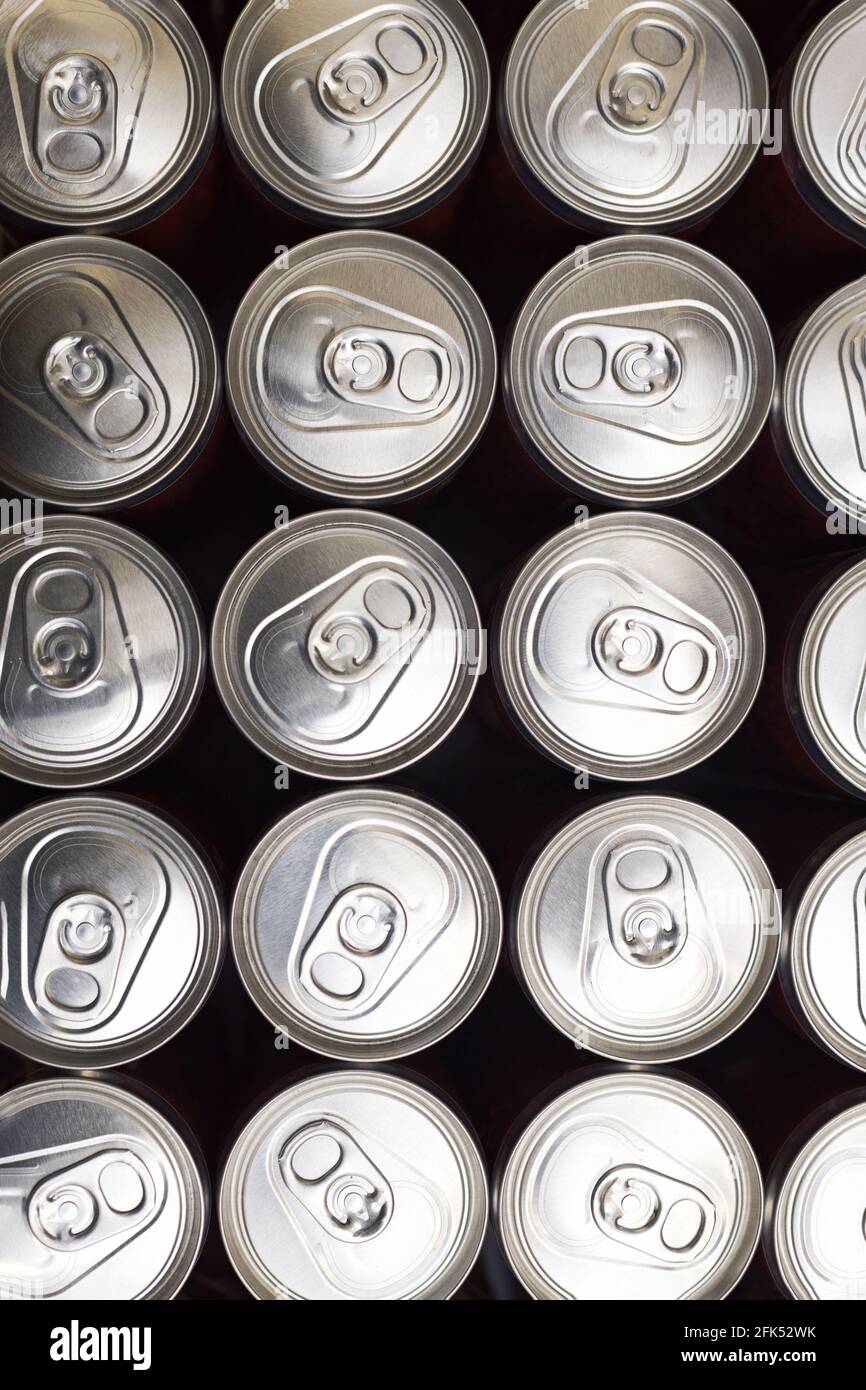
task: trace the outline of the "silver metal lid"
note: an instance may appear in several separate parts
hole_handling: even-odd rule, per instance
[[[760,1235],[762,1197],[761,1175],[749,1142],[728,1111],[704,1091],[665,1074],[615,1072],[598,1076],[569,1090],[537,1115],[514,1145],[496,1185],[495,1214],[502,1247],[518,1278],[535,1299],[593,1301],[717,1300],[725,1297],[746,1270]]]
[[[469,834],[438,808],[414,797],[389,790],[350,789],[307,803],[279,822],[263,839],[244,868],[235,895],[232,914],[233,949],[241,977],[254,1002],[271,1021],[304,1046],[346,1060],[385,1060],[409,1054],[440,1040],[460,1024],[485,993],[498,958],[502,932],[500,898],[489,864]]]
[[[805,887],[786,926],[783,951],[784,979],[793,1007],[823,1045],[847,1064],[866,1070],[866,833],[859,833],[828,856]]]
[[[0,1097],[0,1225],[4,1231],[0,1257],[0,1299],[57,1299],[116,1301],[172,1299],[184,1284],[198,1256],[207,1227],[209,1195],[204,1167],[169,1119],[133,1092],[104,1082],[70,1077],[27,1084]]]
[[[796,665],[795,722],[807,748],[825,768],[862,794],[866,794],[866,672],[863,667],[865,646],[861,636],[866,629],[866,561],[854,565],[824,593],[808,622],[800,647]]]
[[[102,237],[67,237],[41,242],[5,259],[0,266],[0,396],[4,428],[0,441],[0,479],[16,490],[60,506],[96,510],[138,502],[169,485],[192,461],[208,437],[219,409],[220,365],[212,333],[198,301],[169,267],[136,247]]]
[[[863,54],[866,49],[866,3],[862,0],[845,0],[815,28],[801,51],[792,79],[789,100],[790,123],[799,160],[823,198],[861,238],[866,234],[866,93],[863,83]]]
[[[775,409],[774,425],[790,448],[802,474],[796,479],[816,504],[859,519],[866,508],[866,277],[836,292],[815,311],[798,334],[788,358]]]
[[[515,39],[504,73],[499,111],[504,134],[533,190],[565,218],[627,228],[673,227],[695,221],[714,210],[743,179],[759,147],[770,97],[766,67],[750,29],[726,0],[678,0],[677,4],[615,0],[543,0],[529,15]]]
[[[314,239],[267,268],[247,293],[234,320],[227,351],[227,387],[234,420],[252,448],[278,475],[312,493],[364,504],[416,494],[452,473],[475,444],[491,412],[496,386],[496,346],[490,322],[475,292],[450,263],[420,244],[383,232],[344,232]]]
[[[173,1037],[199,1010],[211,990],[222,959],[224,938],[222,902],[211,870],[195,847],[173,826],[139,803],[98,797],[73,797],[32,806],[0,826],[0,1041],[31,1058],[52,1065],[84,1069],[121,1064],[144,1055]]]
[[[560,531],[531,555],[505,598],[494,648],[499,689],[521,729],[550,757],[570,768],[613,780],[646,780],[668,776],[695,765],[719,749],[740,725],[752,705],[762,677],[765,645],[763,621],[752,587],[731,556],[703,533],[672,518],[637,513],[602,515]]]
[[[205,670],[204,638],[196,600],[166,556],[148,541],[124,527],[89,517],[54,516],[43,519],[38,536],[0,532],[0,599],[3,639],[0,648],[0,773],[43,786],[86,787],[125,776],[157,757],[186,723],[200,692]]]
[[[73,229],[128,230],[156,217],[185,191],[200,169],[212,143],[216,121],[214,86],[205,50],[183,7],[171,0],[4,0],[0,17],[0,41],[6,60],[0,75],[0,107],[3,135],[0,145],[0,203],[13,215],[29,223]]]
[[[276,762],[320,778],[359,780],[394,772],[424,756],[451,731],[465,711],[477,681],[484,656],[478,609],[462,573],[438,545],[407,523],[368,512],[344,511],[307,515],[272,531],[248,552],[227,581],[214,616],[211,658],[217,687],[229,713],[249,740]]]
[[[713,483],[729,471],[754,443],[767,417],[773,394],[775,359],[771,334],[761,309],[743,282],[718,260],[698,248],[659,237],[631,236],[600,241],[555,266],[528,296],[515,323],[504,359],[505,397],[512,418],[532,453],[558,480],[578,490],[628,503],[658,504],[685,498]]]
[[[778,901],[768,868],[751,843],[730,823],[695,803],[655,796],[614,800],[575,818],[547,843],[531,867],[513,907],[512,940],[515,965],[532,1000],[551,1023],[581,1045],[615,1060],[646,1063],[680,1060],[711,1047],[733,1032],[760,1002],[773,976],[779,951]]]
[[[478,1254],[486,1227],[488,1206],[486,1174],[478,1148],[457,1116],[432,1093],[398,1076],[370,1071],[333,1071],[292,1086],[258,1112],[236,1140],[222,1176],[219,1198],[220,1225],[227,1252],[241,1280],[258,1299],[328,1300],[440,1300],[449,1298],[466,1278]]]
[[[226,134],[242,166],[273,200],[313,220],[342,224],[382,224],[413,217],[445,195],[464,175],[479,150],[487,126],[490,102],[490,74],[485,48],[474,22],[459,0],[427,0],[370,6],[367,0],[322,0],[314,6],[250,0],[229,37],[222,68],[222,105]]]
[[[807,1141],[786,1171],[768,1208],[767,1231],[770,1253],[781,1281],[794,1300],[866,1300],[866,1227],[864,1221],[866,1182],[866,1103],[859,1103],[831,1119]]]

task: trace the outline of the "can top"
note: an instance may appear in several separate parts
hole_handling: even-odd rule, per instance
[[[308,803],[281,820],[263,839],[242,872],[233,904],[233,947],[241,977],[255,1003],[271,1021],[304,1046],[346,1060],[384,1060],[410,1054],[443,1038],[461,1023],[487,988],[498,958],[501,941],[501,909],[494,877],[478,846],[460,826],[432,804],[396,791],[352,788]]]
[[[679,1060],[713,1046],[738,1027],[760,1002],[774,973],[779,947],[777,898],[769,871],[752,844],[730,823],[697,804],[661,795],[616,800],[578,816],[550,839],[532,865],[514,906],[513,933],[516,963],[531,998],[552,1024],[585,1047],[615,1060],[645,1063]]]
[[[21,492],[63,507],[97,510],[139,502],[170,484],[200,451],[218,414],[221,376],[217,350],[208,322],[196,298],[168,266],[136,247],[103,237],[73,237],[52,239],[28,247],[0,262],[0,397],[5,403],[3,436],[0,442],[0,479]]]
[[[332,1071],[294,1085],[265,1106],[246,1126],[230,1153],[220,1186],[219,1209],[223,1241],[238,1275],[252,1293],[262,1299],[327,1300],[441,1300],[451,1296],[467,1276],[477,1256],[486,1228],[488,1203],[485,1171],[478,1148],[459,1118],[431,1092],[396,1075],[360,1070]]]
[[[866,48],[866,3],[862,0],[845,0],[820,22],[807,40],[798,58],[791,85],[789,101],[791,125],[799,159],[824,197],[862,232],[866,230],[866,160],[863,139],[866,128],[866,91],[863,86],[863,53]]]
[[[590,4],[564,0],[541,0],[518,31],[504,72],[500,111],[507,134],[539,195],[567,217],[626,228],[673,227],[698,220],[724,200],[744,177],[761,143],[770,89],[763,59],[750,29],[726,0],[678,0],[677,6],[653,1],[595,0]]]
[[[844,1062],[866,1071],[866,832],[855,835],[824,860],[804,890],[786,930],[785,957],[787,981],[794,994],[794,1001],[825,1046]]]
[[[797,1300],[863,1300],[866,1295],[866,1268],[864,1264],[864,1188],[866,1184],[866,1103],[861,1102],[834,1117],[816,1132],[801,1149],[782,1178],[775,1200],[770,1204],[768,1229],[778,1272],[789,1293]]]
[[[183,8],[173,0],[25,0],[8,0],[0,17],[0,44],[7,58],[0,77],[0,105],[5,111],[0,169],[0,201],[11,214],[29,223],[75,229],[128,230],[156,217],[190,185],[211,146],[216,121],[213,82],[205,50]]]
[[[229,141],[256,182],[277,202],[284,202],[312,220],[349,225],[394,222],[417,214],[446,194],[466,171],[481,144],[490,112],[490,73],[485,49],[476,25],[459,0],[413,0],[413,4],[369,4],[367,0],[323,0],[315,6],[273,4],[271,0],[250,0],[229,37],[222,69],[223,116]]]
[[[810,618],[800,645],[796,675],[796,692],[798,711],[818,751],[820,761],[862,794],[866,794],[866,677],[864,673],[863,644],[857,637],[866,630],[866,560],[851,566],[823,595]]]
[[[775,359],[771,334],[761,309],[743,282],[722,263],[699,248],[662,237],[628,236],[599,241],[558,263],[529,294],[515,323],[505,357],[505,388],[508,407],[532,449],[557,478],[575,488],[627,503],[653,504],[682,499],[718,480],[749,450],[764,424],[772,401]]]
[[[169,559],[148,541],[124,527],[90,517],[51,516],[40,520],[34,537],[19,528],[0,533],[0,600],[5,634],[0,662],[0,772],[42,786],[84,787],[125,776],[156,758],[186,722],[200,693],[204,672],[204,638],[196,601]]]
[[[692,766],[719,749],[746,718],[762,678],[765,645],[763,621],[752,587],[731,556],[702,532],[668,517],[635,513],[599,515],[557,533],[530,556],[507,596],[501,614],[496,645],[496,672],[502,693],[524,731],[549,756],[570,768],[613,780],[660,779]]]
[[[267,756],[298,771],[336,780],[360,780],[393,772],[423,757],[454,728],[471,698],[483,659],[479,612],[464,577],[444,551],[424,534],[398,519],[358,510],[307,515],[273,530],[248,552],[230,576],[218,603],[213,625],[212,656],[216,684],[228,711],[244,734]]]
[[[89,1079],[72,1077],[40,1081],[11,1090],[0,1098],[0,1213],[4,1234],[0,1279],[0,1297],[6,1299],[149,1300],[173,1298],[186,1280],[198,1256],[206,1232],[209,1197],[203,1165],[170,1120],[131,1090]]]
[[[477,441],[492,408],[496,384],[496,348],[492,328],[478,296],[450,263],[420,244],[386,233],[351,231],[316,238],[269,265],[247,293],[234,320],[227,351],[227,388],[234,419],[253,448],[279,475],[313,493],[366,504],[412,495],[439,481],[456,468]]]
[[[114,1065],[134,1060],[169,1040],[194,1016],[208,995],[221,962],[224,937],[221,898],[212,873],[199,853],[175,827],[134,801],[84,796],[40,803],[17,814],[0,827],[0,880],[5,911],[0,930],[6,985],[0,992],[0,1041],[43,1063],[80,1069]]]
[[[588,1301],[623,1300],[717,1300],[725,1297],[747,1268],[760,1234],[762,1186],[759,1168],[748,1140],[727,1110],[704,1091],[665,1074],[616,1072],[598,1076],[573,1088],[542,1110],[519,1137],[499,1175],[495,1211],[503,1248],[518,1278],[535,1299]]]
[[[785,435],[808,482],[827,503],[829,509],[860,519],[866,507],[866,374],[863,369],[866,313],[866,276],[836,292],[817,308],[797,335],[786,364],[780,402]]]

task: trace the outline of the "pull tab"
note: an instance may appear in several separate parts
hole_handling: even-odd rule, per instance
[[[377,990],[406,937],[407,921],[403,907],[394,895],[381,886],[359,885],[348,889],[338,896],[311,938],[301,959],[300,982],[315,998],[331,1007],[355,1010],[363,1006]]]
[[[637,1251],[644,1256],[675,1264],[691,1263],[699,1258],[710,1242],[716,1221],[716,1207],[699,1188],[640,1165],[626,1164],[611,1169],[601,1179],[594,1190],[591,1203],[593,1218],[604,1235]]]
[[[105,64],[88,54],[72,53],[58,58],[43,74],[38,96],[35,141],[36,158],[44,172],[67,181],[85,181],[102,176],[111,165],[115,156],[117,101],[117,90],[114,76]]]
[[[103,1151],[43,1180],[32,1192],[27,1203],[28,1223],[36,1239],[52,1250],[73,1254],[121,1235],[126,1237],[156,1212],[156,1187],[148,1167],[138,1155],[127,1148]]]
[[[630,964],[642,967],[656,967],[672,961],[682,950],[687,939],[688,927],[684,871],[680,851],[667,841],[649,839],[618,847],[609,854],[603,870],[603,885],[610,939],[617,953]]]
[[[842,342],[840,355],[844,383],[848,402],[855,445],[861,470],[866,471],[866,321],[861,317],[848,327]]]
[[[682,708],[694,706],[706,696],[713,683],[718,664],[718,653],[713,643],[696,627],[650,610],[635,606],[618,608],[605,614],[592,635],[592,649],[594,660],[607,677],[616,683],[639,691],[665,704]]]
[[[431,32],[414,16],[400,14],[372,22],[325,59],[319,70],[316,81],[318,97],[330,115],[344,123],[353,124],[373,121],[430,82],[439,67],[438,49]]]
[[[694,32],[679,19],[660,9],[645,8],[629,18],[619,32],[610,58],[600,80],[598,92],[600,109],[608,121],[619,130],[627,134],[652,132],[665,123],[672,113],[694,63],[697,45]]]
[[[82,434],[104,454],[110,456],[135,446],[159,423],[160,409],[156,398],[149,385],[106,340],[88,332],[65,334],[49,347],[44,363],[44,379],[50,395]]]
[[[358,326],[339,333],[332,338],[324,353],[323,369],[326,380],[335,394],[353,405],[359,403],[409,416],[425,416],[438,410],[448,393],[452,375],[451,363],[445,349],[425,335]]]
[[[69,691],[87,685],[101,665],[104,624],[104,599],[101,586],[94,574],[81,563],[66,562],[57,564],[46,563],[31,574],[24,597],[24,634],[25,658],[32,674],[39,684],[54,692]]]
[[[332,1237],[352,1243],[372,1238],[381,1232],[391,1219],[394,1204],[393,1191],[383,1175],[344,1126],[324,1118],[305,1125],[287,1141],[280,1153],[278,1164],[284,1183],[319,1225]]]
[[[421,591],[406,574],[382,566],[368,572],[349,586],[312,624],[307,641],[308,654],[316,670],[330,681],[342,684],[354,684],[368,680],[407,648],[414,648],[425,634],[432,620],[432,610]]]
[[[553,366],[556,391],[564,397],[585,404],[654,406],[663,402],[676,390],[682,375],[682,362],[679,352],[671,340],[656,331],[590,322],[583,322],[580,327],[565,328],[555,349]]]

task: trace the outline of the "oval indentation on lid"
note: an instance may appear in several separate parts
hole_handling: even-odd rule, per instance
[[[108,1206],[116,1213],[132,1213],[141,1206],[145,1196],[145,1190],[140,1176],[130,1163],[119,1160],[107,1164],[99,1175],[99,1188]]]
[[[706,655],[698,644],[688,641],[676,643],[665,662],[664,680],[669,689],[678,694],[685,694],[696,687],[703,677],[706,665]]]
[[[367,589],[364,596],[364,602],[368,611],[382,627],[391,630],[396,630],[408,625],[413,615],[413,608],[409,597],[405,591],[391,580],[376,580]]]
[[[604,375],[605,367],[605,353],[601,344],[593,337],[576,337],[568,346],[564,359],[564,370],[568,381],[576,390],[589,390],[599,385]]]
[[[665,1246],[672,1251],[685,1251],[695,1244],[703,1232],[705,1221],[704,1212],[698,1203],[690,1199],[682,1199],[673,1204],[666,1215],[661,1232],[661,1238]]]
[[[403,26],[392,25],[382,31],[377,40],[377,47],[382,57],[394,71],[402,75],[410,75],[416,73],[421,67],[424,61],[424,52],[417,38]]]
[[[100,991],[98,981],[87,971],[65,967],[61,967],[50,972],[45,981],[45,995],[55,1006],[72,1011],[82,1011],[91,1008],[98,1000]]]
[[[420,348],[415,348],[406,353],[401,362],[398,380],[401,393],[409,400],[415,403],[422,403],[431,399],[438,389],[440,377],[439,364],[434,354]]]
[[[138,431],[145,418],[145,405],[140,396],[131,390],[114,392],[95,413],[94,421],[97,432],[105,441],[111,444],[122,442]]]
[[[363,971],[356,963],[334,952],[326,952],[316,958],[311,967],[311,978],[318,988],[336,998],[347,999],[354,997],[362,989],[364,981]]]
[[[661,67],[672,67],[679,62],[684,52],[684,46],[678,35],[670,29],[658,24],[646,23],[638,27],[632,38],[632,43],[635,50],[642,58]]]
[[[330,1134],[317,1134],[309,1137],[298,1146],[291,1157],[291,1168],[297,1178],[303,1182],[312,1183],[320,1181],[334,1171],[342,1160],[343,1152],[339,1142]]]
[[[86,576],[79,571],[59,567],[38,578],[33,597],[45,612],[70,614],[83,611],[91,601],[92,587]]]
[[[98,168],[103,158],[103,145],[93,134],[81,131],[70,130],[61,132],[54,136],[48,144],[46,152],[50,163],[59,172],[68,174],[79,175],[92,172]]]
[[[656,850],[641,848],[624,854],[617,864],[616,876],[621,886],[632,892],[642,892],[662,886],[669,876],[669,867],[664,855]]]

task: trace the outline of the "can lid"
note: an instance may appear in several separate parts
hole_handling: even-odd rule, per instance
[[[540,1112],[517,1140],[497,1181],[495,1213],[504,1252],[526,1290],[539,1300],[717,1300],[725,1297],[747,1269],[760,1235],[762,1186],[757,1160],[745,1136],[728,1111],[704,1091],[665,1074],[613,1072],[574,1087]]]
[[[866,130],[866,90],[863,85],[863,53],[866,48],[866,3],[862,0],[845,0],[826,16],[807,39],[798,59],[791,84],[789,100],[791,127],[800,161],[824,197],[859,229],[866,232],[866,148],[863,141]]]
[[[214,85],[203,44],[182,7],[173,0],[88,0],[86,5],[9,0],[0,19],[0,43],[7,59],[0,75],[0,103],[7,112],[0,148],[0,203],[13,215],[28,223],[76,229],[125,231],[153,219],[186,190],[197,174],[212,144],[216,121]]]
[[[490,81],[488,58],[477,26],[459,0],[423,0],[370,7],[366,0],[324,0],[315,7],[250,0],[229,37],[222,68],[222,107],[226,134],[242,165],[271,198],[314,220],[349,225],[393,222],[416,215],[443,197],[463,176],[479,150],[489,119]]]
[[[221,1231],[229,1257],[243,1283],[259,1299],[326,1300],[440,1300],[449,1298],[466,1278],[478,1254],[486,1228],[488,1204],[486,1175],[479,1149],[458,1117],[431,1092],[396,1075],[360,1070],[328,1072],[293,1086],[262,1108],[241,1133],[230,1154],[220,1183],[219,1206]]]
[[[515,902],[512,922],[515,963],[532,1000],[551,1023],[582,1046],[615,1060],[645,1063],[680,1060],[715,1045],[737,1028],[760,1002],[773,976],[779,951],[777,896],[768,868],[753,846],[733,825],[698,804],[667,797],[651,796],[615,800],[577,817],[551,838],[534,862]]]
[[[4,404],[4,427],[0,450],[0,479],[23,493],[60,506],[93,510],[136,503],[166,487],[188,466],[206,441],[219,410],[220,366],[213,335],[197,299],[167,265],[132,245],[102,237],[61,237],[32,245],[0,262],[0,396]]]
[[[809,620],[799,649],[796,690],[798,722],[809,736],[821,762],[862,794],[866,794],[866,676],[864,672],[863,645],[856,635],[866,631],[866,565],[866,561],[854,565],[824,593]]]
[[[769,96],[766,67],[751,30],[726,0],[679,0],[676,6],[645,0],[636,4],[623,0],[541,0],[518,31],[504,73],[500,106],[502,126],[534,191],[565,217],[623,227],[670,227],[696,221],[716,208],[739,184],[753,161],[764,133]]]
[[[528,295],[515,323],[505,357],[505,397],[511,416],[534,455],[558,480],[575,489],[627,503],[657,504],[683,499],[719,480],[750,449],[766,420],[773,394],[775,358],[771,333],[761,309],[743,282],[718,260],[698,248],[657,236],[627,236],[600,241],[557,264]]]
[[[423,757],[453,729],[470,702],[484,658],[479,612],[465,578],[445,552],[422,532],[394,518],[350,510],[310,514],[275,529],[250,550],[231,575],[217,604],[212,635],[212,661],[217,687],[228,712],[251,742],[276,762],[308,774],[336,780],[361,780],[395,771]]]
[[[197,702],[204,676],[204,637],[196,600],[168,558],[152,544],[127,528],[90,517],[52,516],[40,520],[33,537],[22,530],[0,532],[0,593],[4,638],[0,668],[0,773],[43,786],[84,787],[125,776],[153,760],[179,732]]]
[[[864,1191],[866,1187],[866,1103],[858,1103],[833,1118],[813,1135],[791,1163],[768,1210],[768,1232],[778,1273],[791,1296],[798,1300],[863,1300],[866,1295],[866,1247],[864,1243]]]
[[[198,851],[174,826],[134,801],[82,796],[42,803],[21,812],[0,826],[0,879],[4,908],[0,929],[0,1041],[43,1063],[80,1069],[116,1065],[141,1057],[170,1039],[197,1013],[210,992],[222,959],[224,941],[222,903],[212,872]]]
[[[739,727],[752,705],[762,677],[765,645],[763,621],[752,586],[728,553],[700,531],[667,517],[635,513],[602,515],[575,524],[555,535],[530,556],[507,595],[500,618],[495,646],[496,672],[501,692],[520,728],[549,756],[569,768],[612,780],[658,779],[685,770],[716,752]]]
[[[794,996],[793,1002],[825,1047],[850,1065],[866,1070],[866,832],[854,836],[824,860],[802,893],[787,927],[785,939],[785,976]]]
[[[93,1080],[69,1077],[25,1085],[0,1096],[0,1222],[5,1233],[0,1263],[0,1295],[3,1299],[152,1300],[173,1298],[185,1282],[199,1254],[207,1226],[209,1195],[204,1164],[177,1129],[173,1111],[169,1119],[131,1090]]]
[[[487,861],[468,833],[436,806],[393,790],[347,789],[304,805],[276,824],[259,844],[241,874],[233,905],[233,946],[239,973],[253,1000],[271,1022],[307,1048],[348,1060],[385,1060],[409,1054],[438,1041],[459,1025],[477,1004],[490,982],[501,944],[501,910],[497,887]]]
[[[866,508],[866,370],[863,366],[866,346],[866,276],[836,292],[813,313],[798,334],[787,360],[781,394],[781,423],[796,460],[807,481],[828,504],[828,508],[859,519]]]
[[[237,311],[227,349],[227,390],[235,422],[257,454],[282,477],[310,492],[365,504],[418,493],[450,474],[474,446],[491,412],[496,386],[496,348],[492,328],[479,298],[451,264],[424,246],[393,234],[352,231],[315,238],[268,267],[253,284]]]

